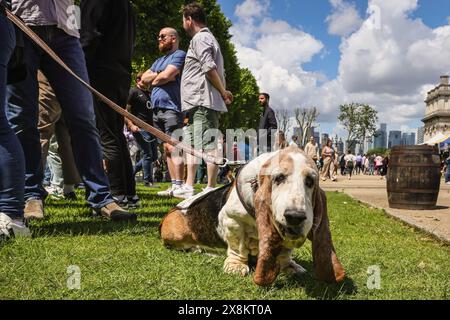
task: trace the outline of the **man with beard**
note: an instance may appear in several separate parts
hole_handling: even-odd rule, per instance
[[[169,135],[173,135],[174,131],[183,127],[183,115],[181,111],[181,99],[180,94],[181,72],[185,61],[186,53],[179,49],[179,38],[178,33],[174,28],[166,27],[161,30],[157,39],[159,44],[159,51],[163,54],[142,77],[141,81],[144,85],[152,87],[151,94],[151,101],[153,108],[153,121],[155,128]],[[167,158],[167,163],[172,182],[172,186],[167,190],[158,193],[159,196],[172,196],[174,190],[181,188],[183,183],[184,167],[182,159],[170,144],[164,142],[164,148]]]

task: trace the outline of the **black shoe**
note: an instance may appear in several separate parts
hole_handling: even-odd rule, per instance
[[[129,210],[130,209],[136,209],[140,207],[141,207],[141,203],[139,198],[136,194],[135,196],[129,197],[127,197],[127,202]]]
[[[144,182],[144,186],[150,188],[158,188],[154,183],[150,182]]]
[[[94,209],[94,215],[97,215],[102,217],[108,220],[115,221],[136,221],[137,219],[137,215],[132,213],[130,213],[123,209],[117,204],[113,202],[112,202],[103,207],[98,209]]]

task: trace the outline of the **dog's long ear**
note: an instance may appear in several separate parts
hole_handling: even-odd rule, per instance
[[[259,252],[256,269],[253,278],[254,282],[260,286],[271,286],[275,281],[280,271],[280,267],[277,262],[277,258],[281,251],[282,245],[282,239],[275,227],[273,223],[273,215],[270,204],[271,202],[271,188],[272,184],[270,175],[259,176],[259,188],[255,194],[255,207],[256,221],[259,238]]]
[[[314,223],[313,228],[307,237],[312,241],[312,248],[314,271],[315,275],[318,280],[330,283],[335,282],[341,282],[345,276],[345,271],[336,254],[332,241],[327,210],[326,194],[323,190],[317,187],[314,193]]]

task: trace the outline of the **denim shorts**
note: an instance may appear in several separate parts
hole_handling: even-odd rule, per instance
[[[157,108],[153,108],[153,124],[156,129],[163,132],[168,135],[172,135],[174,131],[183,127],[183,114],[174,110]]]

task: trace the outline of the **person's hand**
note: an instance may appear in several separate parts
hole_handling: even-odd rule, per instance
[[[226,90],[222,95],[222,97],[226,105],[230,105],[233,101],[234,98],[232,93],[230,91]]]
[[[137,133],[141,130],[140,129],[138,126],[134,125],[131,125],[133,126],[129,126],[131,127],[129,128],[131,132],[136,133]]]
[[[145,83],[141,80],[138,82],[138,86],[142,88],[142,89],[146,91],[150,91],[151,86],[149,84]]]

